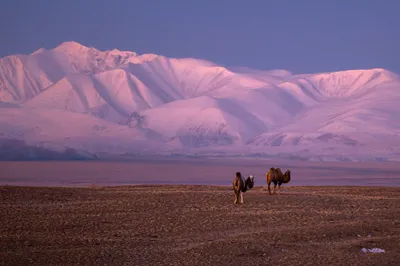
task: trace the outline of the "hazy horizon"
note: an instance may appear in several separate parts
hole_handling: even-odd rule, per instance
[[[190,57],[209,60],[224,66],[239,66],[265,70],[284,69],[294,73],[312,73],[354,69],[383,68],[400,74],[400,63],[397,59],[400,42],[400,34],[396,26],[400,24],[400,17],[396,14],[400,7],[400,1],[387,1],[383,4],[376,1],[339,1],[323,2],[310,0],[301,2],[285,1],[254,1],[250,4],[231,1],[189,3],[182,1],[157,2],[121,1],[112,4],[98,1],[75,1],[63,2],[41,1],[37,3],[22,1],[3,1],[0,5],[1,24],[9,26],[0,28],[0,36],[7,36],[5,41],[0,44],[0,57],[15,54],[29,54],[40,48],[52,49],[64,41],[73,41],[102,50],[116,49],[133,51],[140,54],[153,53],[176,58]]]

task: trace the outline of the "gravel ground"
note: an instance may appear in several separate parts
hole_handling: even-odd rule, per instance
[[[397,265],[400,260],[400,188],[360,187],[284,187],[280,195],[270,196],[258,186],[244,194],[244,205],[233,205],[234,193],[230,187],[205,186],[184,186],[151,185],[141,186],[75,188],[27,187],[0,186],[0,265],[202,265]],[[385,253],[376,254],[360,252],[362,248],[384,248]]]

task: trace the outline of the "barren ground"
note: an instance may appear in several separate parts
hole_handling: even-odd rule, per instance
[[[79,188],[22,187],[0,186],[0,265],[245,265],[397,265],[400,260],[400,188],[360,187],[283,187],[282,195],[270,196],[258,186],[245,193],[243,205],[233,205],[233,192],[230,187],[204,186],[177,186],[148,185],[134,186]],[[361,252],[362,247],[368,248],[379,247],[387,252],[382,254],[366,254]]]

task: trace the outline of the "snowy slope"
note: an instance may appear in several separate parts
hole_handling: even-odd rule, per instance
[[[399,83],[395,81],[385,81],[377,87],[371,86],[363,89],[358,93],[354,92],[351,96],[333,99],[326,101],[311,108],[302,113],[298,114],[291,122],[270,132],[263,133],[249,142],[250,145],[269,147],[294,148],[312,149],[316,146],[339,151],[344,147],[350,147],[354,149],[385,150],[396,150],[400,148],[400,118],[399,114],[400,88]]]
[[[41,48],[29,55],[12,55],[0,59],[0,137],[25,140],[29,144],[45,143],[55,147],[80,147],[85,150],[120,153],[140,151],[185,153],[189,152],[239,154],[297,154],[311,159],[320,156],[341,157],[351,154],[352,158],[379,155],[393,158],[399,155],[400,139],[400,80],[399,76],[384,69],[351,70],[335,72],[296,75],[284,70],[263,71],[240,67],[223,67],[209,61],[190,58],[177,59],[153,54],[138,55],[134,52],[114,50],[102,51],[73,42],[66,42],[51,50]]]
[[[26,140],[28,144],[45,144],[56,147],[70,147],[84,150],[102,152],[117,152],[123,149],[129,151],[133,151],[143,149],[150,147],[158,141],[153,138],[153,144],[148,142],[147,132],[142,130],[112,123],[86,114],[75,113],[57,109],[35,108],[0,108],[0,137],[7,139],[17,139]]]
[[[186,146],[192,147],[201,146],[207,146],[211,144],[219,144],[223,145],[236,143],[236,141],[247,140],[263,132],[267,129],[266,124],[243,107],[228,99],[220,98],[215,98],[211,96],[201,96],[190,99],[177,101],[165,105],[159,108],[156,108],[143,112],[146,119],[146,127],[167,136],[171,138],[176,137]]]

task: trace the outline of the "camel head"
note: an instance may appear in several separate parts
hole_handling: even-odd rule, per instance
[[[255,176],[251,175],[247,178],[246,183],[246,184],[249,189],[253,188],[254,184],[254,177]]]
[[[291,172],[289,168],[285,173],[283,177],[283,183],[287,183],[290,182],[291,178]]]

